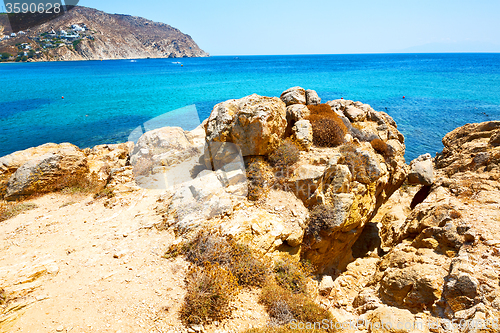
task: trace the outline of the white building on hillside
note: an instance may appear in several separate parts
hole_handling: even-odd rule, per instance
[[[75,24],[71,26],[72,30],[76,32],[84,31],[86,30],[85,28],[78,25],[79,24]]]

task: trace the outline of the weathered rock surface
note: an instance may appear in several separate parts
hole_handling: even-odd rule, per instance
[[[489,328],[481,329],[455,325],[454,332],[497,332],[500,315],[499,300],[500,291],[498,271],[500,267],[500,243],[497,236],[500,231],[497,221],[499,217],[500,191],[498,161],[496,157],[498,148],[495,144],[498,121],[478,124],[468,124],[447,134],[443,140],[445,148],[435,159],[435,168],[436,179],[429,192],[413,210],[395,209],[398,204],[409,204],[402,194],[393,198],[390,209],[385,210],[385,216],[380,219],[383,248],[389,251],[373,268],[362,268],[370,277],[369,282],[359,286],[346,284],[333,288],[340,290],[339,297],[347,298],[348,302],[342,305],[349,311],[363,313],[374,320],[373,315],[388,305],[400,312],[405,309],[417,317],[430,323],[431,332],[451,332],[451,321],[472,324],[472,320],[483,320],[483,327],[489,322]],[[340,281],[355,271],[351,263],[335,282]],[[406,193],[415,193],[416,187]]]
[[[286,109],[286,114],[287,122],[293,125],[298,121],[303,119],[309,116],[310,112],[309,108],[305,105],[301,104],[292,104],[294,105],[287,106]]]
[[[237,145],[241,150],[242,156],[259,155],[266,155],[273,151],[279,144],[284,135],[287,125],[285,104],[280,100],[276,98],[264,97],[254,94],[238,100],[230,100],[216,105],[213,110],[208,120],[206,131],[206,138],[209,146],[216,142],[229,142]],[[214,156],[218,152],[211,149],[211,155]]]
[[[96,188],[107,186],[114,178],[116,184],[117,171],[126,168],[129,164],[129,155],[135,145],[131,142],[120,144],[102,145],[82,150],[69,143],[56,144],[50,143],[20,151],[0,158],[0,196],[8,200],[13,200],[38,194],[60,190],[66,187],[79,186],[92,186]]]
[[[19,168],[28,161],[50,153],[59,154],[63,154],[66,152],[73,152],[77,150],[77,147],[68,143],[57,144],[51,143],[47,143],[47,144],[17,152],[4,156],[0,158],[0,195],[4,196],[7,189],[7,184],[10,178],[16,171]]]
[[[128,142],[126,143],[118,144],[100,145],[90,148],[84,149],[84,153],[86,154],[89,173],[95,175],[98,181],[104,186],[107,184],[111,176],[112,170],[125,167],[129,162],[129,157],[134,147],[134,142]]]
[[[283,102],[288,106],[295,104],[301,104],[305,105],[306,103],[306,90],[300,87],[292,87],[283,92],[280,97]]]
[[[45,193],[60,189],[64,186],[71,183],[71,178],[85,177],[85,175],[88,171],[88,167],[85,154],[75,146],[47,153],[28,160],[20,166],[10,178],[7,184],[5,199],[12,200],[37,193]]]
[[[410,172],[408,175],[408,184],[420,184],[426,186],[430,186],[434,181],[434,169],[431,154],[426,154],[420,156],[411,162],[410,167]]]
[[[305,89],[295,87],[288,90],[281,95],[286,104],[296,104],[285,108],[285,103],[278,99],[253,95],[237,100],[226,101],[215,106],[206,124],[206,136],[207,144],[202,162],[208,170],[199,174],[197,178],[178,187],[165,197],[159,208],[164,217],[165,225],[175,227],[179,235],[202,228],[210,228],[218,224],[218,229],[264,253],[272,252],[284,245],[297,248],[303,257],[310,260],[320,272],[332,272],[347,265],[353,259],[347,255],[366,225],[375,214],[377,210],[403,182],[407,174],[407,166],[404,161],[404,139],[389,116],[375,111],[368,106],[350,101],[331,102],[332,112],[339,112],[350,129],[361,128],[365,136],[380,138],[394,147],[392,156],[383,156],[376,152],[368,141],[350,137],[354,141],[340,147],[320,148],[312,146],[312,127],[309,121],[302,119],[310,113],[300,96],[305,97]],[[251,203],[245,196],[247,187],[242,157],[259,156],[265,164],[266,158],[288,135],[303,146],[304,151],[300,152],[299,161],[290,167],[276,167],[268,185],[271,189],[257,204]],[[321,233],[321,240],[306,234],[308,209],[319,204],[326,205],[335,211],[336,220],[334,228]],[[351,122],[344,112],[350,106],[358,108],[363,115]],[[278,207],[262,208],[269,200],[283,202]],[[288,211],[291,219],[282,221],[282,211]],[[224,180],[232,172],[230,178],[235,180],[234,185]],[[287,126],[293,129],[290,134],[285,134]],[[200,195],[197,188],[204,188]],[[289,209],[285,201],[294,207]]]
[[[321,104],[321,99],[318,95],[316,91],[308,89],[307,91],[306,89],[306,104],[309,105],[316,105]]]
[[[308,246],[304,248],[303,256],[322,269],[336,269],[343,268],[351,260],[349,254],[352,246],[361,233],[364,227],[375,215],[378,209],[401,185],[405,179],[408,171],[404,158],[404,138],[397,129],[393,120],[386,114],[375,111],[365,104],[344,100],[327,102],[332,108],[332,112],[336,112],[342,117],[348,128],[353,142],[336,148],[316,149],[308,155],[311,161],[307,164],[323,166],[323,174],[313,182],[313,186],[308,186],[312,190],[306,200],[307,205],[311,207],[318,204],[326,205],[334,211],[336,222],[331,228],[322,231],[320,239],[309,238]],[[376,152],[369,142],[374,137],[382,139],[392,150],[392,155],[385,157]],[[349,115],[354,107],[359,114],[355,117]],[[323,152],[324,158],[319,157]]]
[[[303,150],[309,151],[313,143],[313,129],[311,123],[307,120],[298,120],[292,129],[292,138]]]

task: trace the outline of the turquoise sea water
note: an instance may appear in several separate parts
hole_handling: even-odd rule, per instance
[[[500,119],[500,54],[383,54],[379,55],[323,55],[222,57],[179,59],[165,59],[9,64],[0,64],[0,156],[19,150],[49,142],[71,142],[83,148],[99,144],[126,141],[133,129],[153,118],[176,109],[195,104],[200,121],[207,118],[216,103],[254,93],[269,96],[278,96],[289,87],[298,86],[316,90],[324,101],[339,98],[358,100],[372,105],[376,110],[388,112],[396,121],[400,130],[406,137],[408,160],[427,152],[433,155],[442,149],[441,138],[449,131],[467,123]],[[191,114],[175,117],[171,125],[179,125],[189,129],[197,122]]]

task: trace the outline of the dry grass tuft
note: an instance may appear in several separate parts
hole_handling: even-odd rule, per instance
[[[0,222],[10,219],[18,215],[30,210],[35,209],[38,207],[36,204],[27,202],[19,202],[9,203],[1,201],[0,202]]]
[[[287,167],[292,165],[296,163],[299,159],[300,153],[299,149],[295,143],[289,139],[286,139],[274,152],[269,155],[268,159],[271,165],[275,167]]]
[[[94,194],[94,199],[106,198],[109,199],[113,198],[116,195],[113,189],[109,188],[104,188]]]
[[[198,324],[221,320],[227,318],[231,313],[230,303],[237,294],[239,290],[237,280],[231,272],[226,268],[218,264],[207,263],[202,266],[193,266],[187,276],[188,288],[180,313],[180,317],[183,322],[187,324]]]
[[[259,300],[266,308],[271,318],[271,325],[287,325],[293,320],[314,322],[332,318],[330,313],[313,302],[307,294],[307,282],[311,275],[312,269],[310,265],[299,262],[291,256],[286,254],[274,263],[273,268],[264,258],[254,255],[248,247],[239,244],[230,238],[204,231],[200,233],[190,242],[172,246],[164,256],[168,258],[183,254],[193,264],[187,276],[187,293],[179,314],[182,321],[186,324],[199,324],[222,320],[228,318],[231,313],[231,304],[241,287],[250,286],[262,287],[261,296]]]
[[[276,282],[279,286],[288,290],[294,293],[307,293],[307,280],[311,275],[312,271],[312,267],[306,263],[298,261],[289,255],[284,254],[280,259],[275,261],[273,272],[275,276]]]
[[[226,318],[232,313],[229,304],[235,297],[240,287],[247,286],[255,286],[259,287],[263,285],[266,277],[270,272],[267,263],[262,259],[254,255],[248,247],[238,244],[234,240],[220,235],[207,232],[202,232],[189,243],[173,245],[167,252],[164,257],[169,258],[182,254],[186,255],[186,259],[194,264],[187,278],[188,289],[180,315],[181,319],[188,324],[203,323]]]
[[[338,219],[333,208],[322,204],[316,206],[311,210],[310,215],[307,222],[307,227],[305,233],[306,237],[313,237],[318,242],[321,238],[321,234],[323,231],[329,233],[335,228],[339,226]]]
[[[78,173],[76,174],[71,174],[60,178],[54,186],[55,189],[60,191],[65,194],[90,194],[99,192],[103,188],[103,184],[97,178],[95,174],[88,175],[83,173]]]
[[[237,279],[240,286],[260,286],[264,283],[265,277],[269,272],[268,266],[259,257],[255,256],[247,246],[239,244],[230,238],[206,232],[202,232],[191,242],[183,249],[188,261],[199,265],[203,265],[207,263],[218,264],[228,268]]]
[[[247,162],[246,171],[248,187],[248,199],[252,201],[256,201],[266,196],[269,190],[272,186],[274,182],[274,174],[271,168],[267,162],[261,159],[256,158]]]
[[[288,289],[284,288],[272,280],[269,280],[263,288],[259,301],[264,305],[271,318],[271,325],[278,326],[287,325],[293,320],[300,322],[311,322],[309,323],[320,322],[323,320],[329,320],[333,319],[331,313],[327,310],[321,307],[312,301],[308,295],[301,293],[297,294]]]

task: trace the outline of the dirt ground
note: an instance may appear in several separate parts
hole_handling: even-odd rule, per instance
[[[184,279],[188,264],[181,258],[167,259],[161,258],[175,237],[172,231],[160,231],[154,227],[161,219],[154,211],[159,192],[141,189],[120,200],[118,205],[111,208],[104,207],[105,199],[95,200],[91,197],[73,195],[51,194],[31,200],[39,207],[0,224],[0,277],[7,292],[18,298],[9,305],[9,316],[3,319],[3,329],[10,332],[187,332],[176,315],[185,294]],[[253,326],[264,326],[268,318],[263,308],[257,303],[258,291],[245,289],[239,296],[232,319],[227,322],[205,327],[205,331],[240,331]]]

